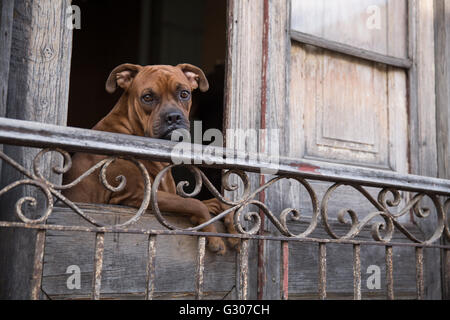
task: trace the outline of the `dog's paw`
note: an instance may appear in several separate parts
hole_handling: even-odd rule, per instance
[[[238,238],[227,238],[228,246],[229,244],[230,248],[236,251],[239,251],[241,240]]]
[[[213,198],[215,199],[212,199],[204,201],[203,202],[206,206],[207,207],[209,212],[214,215],[217,215],[232,207],[225,204],[224,204],[217,199]]]
[[[226,251],[226,246],[224,242],[221,238],[217,237],[209,237],[207,238],[208,246],[209,250],[210,250],[216,254],[219,255],[225,255]]]

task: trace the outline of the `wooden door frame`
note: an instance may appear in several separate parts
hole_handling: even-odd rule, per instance
[[[440,67],[436,72],[436,105],[437,111],[436,115],[437,133],[437,150],[438,178],[450,179],[450,85],[450,0],[434,0],[435,10],[435,53],[436,65]],[[443,252],[441,253],[442,267],[443,299],[450,300],[450,254]],[[444,243],[449,243],[443,239]],[[450,212],[446,212],[448,216]]]
[[[8,95],[0,100],[0,116],[66,126],[72,46],[72,30],[66,26],[67,9],[71,4],[71,0],[64,0],[57,3],[51,0],[28,1],[20,0],[3,0],[1,7],[1,17],[0,30],[2,35],[7,34],[6,46],[0,46],[1,65],[8,67],[2,71],[1,88]],[[0,273],[5,276],[0,277],[0,298],[9,299],[29,299],[30,295],[34,250],[36,236],[34,231],[24,230],[19,233],[3,229],[0,233],[0,256],[7,258],[0,259]],[[13,206],[17,200],[25,195],[39,199],[41,191],[24,187],[2,196],[0,216],[2,221],[15,221]],[[33,149],[13,146],[5,146],[3,152],[27,167],[32,167],[32,163],[37,151]],[[2,186],[21,179],[22,175],[10,166],[1,166],[1,182]],[[49,174],[50,167],[56,165],[60,159],[52,157],[46,161],[44,171]]]
[[[280,1],[264,0],[250,3],[234,0],[228,0],[228,42],[224,123],[224,129],[235,128],[269,128],[277,123],[277,119],[286,115],[286,110],[289,103],[289,74],[291,39],[290,34],[290,0]],[[443,116],[448,115],[449,96],[448,92],[449,74],[449,62],[445,54],[436,57],[436,62],[445,59],[446,75],[435,73],[435,53],[442,52],[441,44],[449,41],[435,41],[435,36],[443,38],[443,34],[434,34],[435,6],[443,6],[442,1],[446,3],[446,8],[450,7],[450,0],[408,0],[408,25],[409,51],[408,76],[409,95],[408,100],[409,120],[409,173],[426,176],[449,178],[448,172],[442,173],[443,168],[448,166],[448,138],[438,132],[449,132],[449,123],[442,120]],[[279,289],[283,269],[280,263],[274,265],[273,261],[280,261],[282,250],[279,244],[259,244],[258,267],[253,271],[258,275],[251,280],[258,293],[250,297],[279,299],[284,295]],[[441,297],[440,256],[435,252],[425,255],[426,262],[425,277],[429,280],[425,298],[435,299]],[[268,206],[276,205],[274,196],[262,195]],[[426,223],[418,222],[425,231],[436,222],[428,218]],[[447,85],[436,87],[435,77],[444,77]],[[263,182],[259,176],[252,178],[252,185],[258,186]],[[246,54],[250,44],[254,44],[251,54]],[[264,232],[272,233],[269,223]],[[449,27],[448,20],[445,20],[447,31]],[[260,145],[258,151],[264,151]],[[271,81],[266,81],[269,74]]]

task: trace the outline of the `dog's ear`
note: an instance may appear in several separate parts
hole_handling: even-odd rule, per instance
[[[180,68],[188,79],[190,83],[193,90],[200,88],[201,91],[204,92],[208,91],[209,87],[209,84],[207,79],[203,71],[199,68],[190,64],[180,64],[176,67]]]
[[[131,64],[126,63],[119,66],[114,69],[109,76],[106,83],[106,91],[111,94],[115,92],[118,86],[124,89],[124,90],[128,89],[136,75],[142,70],[142,66]]]

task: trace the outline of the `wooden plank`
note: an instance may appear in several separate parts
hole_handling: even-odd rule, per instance
[[[227,134],[224,140],[226,147],[249,152],[259,152],[258,137],[251,134],[245,135],[252,130],[255,134],[261,125],[261,112],[262,96],[261,87],[263,55],[263,1],[249,1],[229,0],[228,5],[228,45],[225,86],[224,128]],[[249,288],[249,299],[256,299],[257,276],[257,264],[250,264],[248,284]],[[250,174],[250,183],[253,189],[259,187],[259,174]],[[250,241],[249,254],[252,258],[256,253],[257,247]],[[231,177],[230,181],[242,187],[242,183],[236,178]],[[231,199],[235,199],[239,194],[226,192]],[[234,135],[228,135],[234,129],[244,130]]]
[[[290,45],[289,31],[290,1],[268,1],[266,18],[267,42],[266,72],[267,76],[266,87],[266,104],[262,114],[264,125],[265,134],[260,137],[260,152],[264,154],[275,158],[281,156],[291,156],[289,145],[293,138],[292,133],[293,128],[291,122],[286,120],[291,117],[288,105],[287,76],[288,76]],[[261,278],[266,280],[259,287],[261,299],[283,299],[283,294],[279,285],[283,283],[283,263],[280,243],[265,240],[262,250],[262,271]],[[264,203],[275,212],[281,212],[286,201],[287,180],[275,185],[264,193]],[[265,217],[264,230],[265,234],[277,234],[276,228]],[[273,177],[267,174],[264,181],[268,181]]]
[[[348,46],[361,49],[370,54],[375,53],[401,58],[405,58],[407,53],[407,34],[406,30],[407,22],[407,15],[406,0],[389,1],[385,0],[338,0],[334,1],[318,0],[292,0],[292,29],[296,31]]]
[[[11,118],[65,125],[66,123],[72,36],[72,30],[66,27],[66,9],[71,1],[67,0],[55,2],[50,0],[36,1],[15,0],[14,5],[14,18],[11,37],[11,52],[6,117]],[[2,232],[0,236],[1,247],[0,252],[3,258],[0,262],[1,273],[10,275],[0,280],[0,297],[5,298],[25,299],[30,297],[30,281],[32,270],[32,263],[35,239],[35,232],[24,230],[19,233],[8,231]],[[0,219],[8,221],[15,220],[13,207],[17,200],[25,195],[36,197],[40,205],[33,211],[27,212],[31,216],[38,216],[45,202],[40,191],[32,187],[22,187],[2,197],[0,205],[2,209]],[[5,146],[3,151],[26,167],[31,168],[36,151],[21,147]],[[5,185],[21,178],[21,174],[8,166],[3,166],[1,185]],[[45,158],[44,171],[48,175],[52,166],[60,163],[61,159],[58,155]],[[17,268],[18,264],[24,267]]]
[[[414,0],[409,3],[410,7],[410,58],[415,62],[409,72],[410,86],[409,90],[410,94],[410,166],[411,173],[431,177],[438,177],[437,142],[436,85],[436,73],[437,67],[435,63],[434,0]],[[425,266],[424,276],[426,280],[425,299],[441,299],[440,254],[438,250],[428,250],[423,253]],[[432,214],[430,218],[424,219],[414,218],[425,234],[431,234],[436,224],[436,215]]]
[[[42,287],[50,298],[89,298],[91,294],[94,269],[94,245],[95,233],[59,232],[49,230],[47,234]],[[136,234],[105,234],[103,266],[100,294],[101,299],[112,299],[116,296],[130,295],[144,297],[147,291],[148,245],[148,236]],[[196,278],[198,237],[159,235],[156,244],[154,261],[153,299],[166,299],[185,296],[190,299],[196,297]],[[225,256],[218,256],[206,250],[203,260],[203,298],[220,297],[236,298],[236,252],[230,249]],[[85,211],[101,221],[110,224],[120,223],[130,218],[136,209],[114,206],[81,205]],[[82,225],[87,226],[88,224],[68,208],[56,208],[48,224]],[[66,283],[70,274],[66,274],[67,266],[76,265],[81,269],[81,288],[72,290],[67,288]],[[136,228],[160,230],[164,229],[152,214],[145,214],[136,225]],[[184,228],[192,226],[188,217],[166,214],[169,222]],[[216,223],[219,232],[224,232],[223,223]]]
[[[291,242],[289,246],[290,251],[289,266],[289,299],[319,299],[318,289],[319,277],[319,252],[317,243],[312,244]],[[327,253],[326,257],[327,263],[327,273],[326,294],[328,299],[354,299],[354,252],[353,245],[327,244]],[[385,246],[360,245],[359,251],[361,276],[361,287],[360,294],[362,299],[386,299],[386,275]],[[394,291],[396,299],[416,299],[416,281],[415,248],[393,247],[395,257],[394,262],[393,277],[395,282]],[[369,272],[372,265],[380,268],[380,287],[376,288],[369,286],[372,282],[369,278],[375,273]],[[344,235],[349,229],[349,225],[341,224],[334,219],[330,223],[337,234]],[[292,222],[289,226],[292,232],[297,233],[305,229],[307,223],[306,218],[304,222]],[[330,237],[320,224],[312,236],[318,239],[326,239]],[[362,241],[372,239],[370,227],[366,227],[356,239]],[[398,242],[407,241],[404,236],[395,231],[393,241]],[[405,225],[413,234],[420,238],[421,232],[412,225]],[[423,249],[426,251],[431,249]]]
[[[356,47],[325,39],[296,31],[291,31],[291,38],[294,40],[304,44],[313,45],[317,47],[340,53],[354,57],[370,61],[384,64],[395,67],[404,68],[409,69],[412,65],[412,61],[408,59],[393,57],[394,56],[385,55],[374,52]]]
[[[2,43],[0,50],[0,116],[3,117],[6,112],[6,108],[8,87],[9,71],[11,49],[12,33],[13,16],[14,4],[14,0],[5,0],[0,3],[0,43]]]
[[[449,58],[450,54],[450,0],[437,0],[434,2],[435,8],[435,55],[436,65],[440,67],[436,69],[436,109],[437,114],[436,119],[438,171],[438,177],[446,179],[450,179],[450,115],[449,107],[450,103],[450,62]],[[450,258],[446,252],[442,252],[442,268],[443,298],[450,299]],[[444,243],[449,243],[449,241],[444,241]]]
[[[90,298],[94,271],[93,259],[95,254],[95,233],[47,231],[42,286],[47,295],[53,299],[83,299]],[[147,289],[148,243],[148,235],[116,234],[106,234],[105,239],[104,263],[100,295],[101,299],[133,298],[144,298]],[[196,237],[159,235],[155,259],[154,299],[194,298],[196,290],[196,274],[198,242]],[[289,247],[289,297],[294,299],[300,297],[317,297],[318,269],[318,255],[317,244],[290,242]],[[236,282],[241,280],[235,276],[239,271],[236,264],[239,258],[236,252],[230,251],[224,256],[217,256],[206,250],[204,259],[203,294],[204,299],[238,299]],[[338,294],[353,298],[353,256],[352,245],[327,244],[327,290],[329,299]],[[414,248],[394,247],[395,261],[394,275],[396,296],[415,298],[416,294],[414,252]],[[381,296],[384,292],[385,286],[374,290],[367,288],[366,283],[369,276],[366,271],[370,265],[378,265],[381,269],[381,283],[384,284],[384,246],[377,246],[375,250],[369,245],[361,245],[362,295],[364,299]],[[109,224],[122,222],[129,219],[136,209],[115,206],[81,205],[83,209],[97,219]],[[57,207],[50,220],[49,224],[80,225],[89,225],[85,221],[67,208]],[[66,284],[70,274],[66,274],[67,266],[78,265],[81,271],[81,290],[69,290]],[[152,214],[147,214],[137,223],[136,228],[160,230],[164,229]],[[165,214],[169,222],[184,228],[191,225],[187,217]],[[318,227],[313,236],[325,239],[330,238],[322,227]],[[349,227],[332,221],[332,226],[340,235]],[[358,239],[371,240],[371,228],[367,227]],[[307,222],[293,224],[293,231],[304,229]],[[404,237],[396,233],[393,241],[405,241]],[[257,261],[250,254],[248,263],[249,267]],[[224,230],[222,223],[215,223],[220,233]],[[279,245],[280,241],[272,241]],[[418,232],[412,229],[416,236]]]
[[[0,48],[0,117],[4,117],[6,113],[8,86],[9,77],[10,61],[11,50],[12,36],[13,18],[14,6],[14,0],[5,0],[0,3],[0,42],[2,45]],[[3,151],[3,146],[0,146],[0,151]],[[0,163],[0,173],[2,168],[2,163]]]

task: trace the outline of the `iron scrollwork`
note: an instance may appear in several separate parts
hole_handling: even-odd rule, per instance
[[[391,188],[383,188],[378,193],[378,197],[374,197],[363,185],[354,183],[336,183],[328,188],[320,201],[312,184],[305,178],[298,176],[277,176],[252,191],[249,175],[242,170],[230,169],[225,172],[222,178],[223,189],[232,193],[241,194],[237,200],[231,200],[223,196],[200,169],[190,165],[186,166],[193,174],[196,183],[192,192],[185,191],[190,182],[184,181],[178,183],[177,192],[181,197],[190,198],[197,196],[204,185],[220,202],[228,206],[228,209],[217,215],[210,220],[200,225],[185,229],[181,229],[167,221],[158,206],[157,191],[165,175],[178,165],[169,165],[157,175],[152,184],[145,166],[139,161],[130,157],[108,157],[99,162],[73,181],[64,185],[55,184],[45,178],[41,169],[44,156],[51,152],[59,153],[64,159],[64,166],[55,166],[51,168],[54,173],[61,175],[67,172],[72,166],[71,157],[67,152],[59,149],[45,149],[38,153],[33,162],[33,170],[29,171],[0,151],[0,158],[27,177],[27,178],[12,183],[0,190],[0,196],[19,186],[30,185],[38,188],[44,194],[47,203],[43,214],[38,219],[30,219],[23,213],[23,206],[27,204],[36,207],[37,203],[36,198],[27,196],[19,199],[16,203],[16,213],[20,220],[27,224],[44,224],[53,212],[55,200],[59,200],[92,225],[100,227],[124,228],[136,223],[150,206],[161,225],[171,230],[198,231],[234,212],[234,221],[237,232],[246,235],[257,235],[261,230],[262,218],[267,218],[283,236],[304,239],[310,237],[321,222],[326,232],[332,239],[343,240],[354,239],[360,235],[364,228],[371,226],[373,239],[378,242],[389,243],[392,239],[396,229],[412,242],[426,245],[434,243],[444,236],[450,240],[449,223],[447,217],[450,210],[450,198],[441,203],[440,197],[433,193],[418,193],[406,201],[399,190]],[[106,178],[108,167],[118,159],[123,159],[131,162],[140,170],[145,187],[143,201],[133,216],[126,222],[111,226],[106,226],[95,219],[63,195],[61,191],[74,187],[88,176],[98,171],[100,180],[104,187],[112,192],[118,192],[124,189],[127,182],[124,176],[116,176],[117,186],[111,185]],[[293,233],[288,226],[289,221],[300,221],[303,217],[302,210],[295,208],[287,208],[276,214],[264,203],[256,197],[281,180],[294,180],[307,192],[311,206],[311,216],[305,219],[308,226],[302,233]],[[340,210],[337,215],[337,222],[350,227],[345,235],[340,236],[333,230],[329,210],[331,197],[343,186],[351,187],[355,190],[375,208],[361,219],[354,210],[345,208]],[[422,204],[425,198],[430,199],[435,209],[437,221],[436,228],[432,236],[424,240],[419,239],[406,229],[399,220],[404,216],[411,212],[419,219],[427,219],[433,211]],[[231,176],[237,177],[241,183],[231,183]],[[255,206],[258,211],[248,209]],[[381,218],[382,222],[375,220]]]

